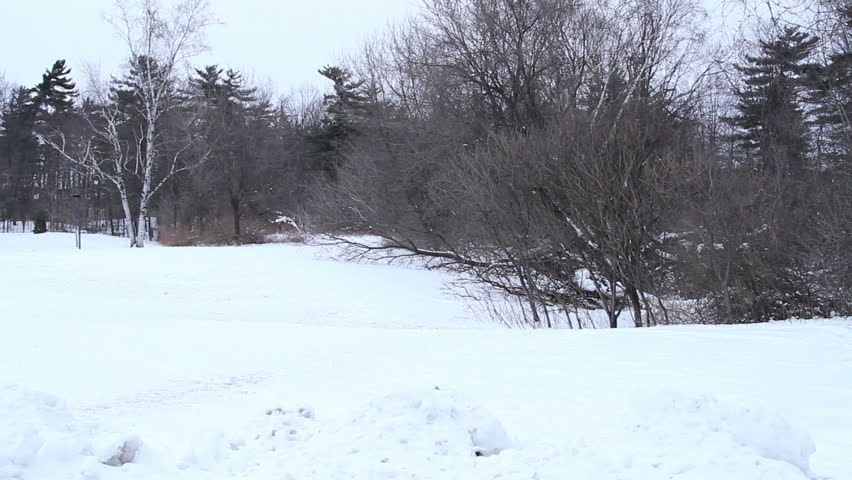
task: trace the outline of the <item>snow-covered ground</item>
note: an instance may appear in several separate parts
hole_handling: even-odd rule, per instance
[[[72,235],[2,234],[0,240],[0,479],[404,479],[751,480],[852,479],[852,322],[843,319],[731,327],[684,327],[641,330],[525,331],[503,329],[472,317],[465,302],[445,292],[446,275],[397,266],[343,263],[323,257],[329,250],[293,244],[232,248],[152,248],[129,250],[125,240],[85,235],[83,251],[75,251]]]

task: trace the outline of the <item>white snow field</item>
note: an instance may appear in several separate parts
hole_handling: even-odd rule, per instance
[[[318,246],[278,245],[232,248],[125,248],[127,240],[85,235],[83,251],[75,251],[72,235],[1,234],[0,239],[0,479],[212,479],[301,480],[305,479],[702,480],[852,480],[852,322],[844,319],[748,326],[562,331],[509,330],[471,318],[465,303],[444,290],[447,275],[398,266],[344,263],[324,258]]]

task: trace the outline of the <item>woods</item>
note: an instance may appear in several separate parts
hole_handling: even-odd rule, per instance
[[[316,66],[330,87],[326,96],[282,97],[225,65],[183,65],[205,49],[204,30],[213,21],[204,0],[184,0],[170,10],[151,0],[119,4],[112,22],[128,49],[127,68],[109,79],[75,77],[65,61],[56,61],[34,87],[0,86],[0,221],[10,229],[43,214],[53,230],[73,223],[72,195],[86,199],[86,229],[128,236],[131,246],[141,247],[156,236],[173,244],[255,243],[277,229],[276,220],[296,218],[300,227],[350,245],[358,252],[391,258],[416,257],[430,267],[459,272],[465,293],[518,306],[517,322],[534,327],[582,327],[579,310],[603,310],[613,328],[627,312],[637,326],[679,323],[740,323],[852,313],[852,178],[850,105],[852,101],[852,6],[837,0],[810,0],[806,16],[778,8],[751,31],[741,58],[720,58],[702,4],[692,0],[427,0],[417,15],[370,41],[347,63]]]

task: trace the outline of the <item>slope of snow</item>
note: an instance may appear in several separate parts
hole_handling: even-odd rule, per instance
[[[575,479],[786,480],[852,478],[852,323],[845,319],[730,327],[685,327],[614,331],[515,331],[501,329],[472,317],[465,302],[444,291],[445,274],[391,266],[350,264],[326,259],[316,247],[273,245],[238,248],[152,248],[129,250],[125,240],[85,235],[84,250],[76,252],[72,235],[4,234],[0,236],[0,293],[3,297],[0,344],[0,479],[450,479]]]

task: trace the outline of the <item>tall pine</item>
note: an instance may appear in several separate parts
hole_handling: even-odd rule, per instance
[[[734,90],[737,100],[738,115],[728,120],[738,131],[733,138],[746,154],[747,160],[753,168],[775,172],[783,176],[790,176],[802,171],[806,165],[808,149],[808,130],[802,105],[810,73],[818,67],[808,61],[819,39],[792,27],[787,27],[773,40],[759,42],[759,55],[745,57],[745,64],[735,66],[736,70],[743,76],[742,85]]]
[[[42,80],[34,89],[34,101],[38,107],[48,113],[68,112],[73,106],[73,100],[77,95],[76,86],[70,77],[71,70],[66,64],[66,60],[57,60],[42,76]]]
[[[83,193],[87,183],[83,175],[77,174],[72,166],[53,149],[45,145],[40,145],[40,159],[37,166],[38,176],[36,191],[39,198],[39,208],[45,210],[51,219],[58,222],[73,223],[73,216],[70,207],[72,195]],[[32,91],[34,105],[36,109],[36,131],[48,134],[57,131],[67,131],[74,120],[74,100],[77,96],[76,86],[71,77],[71,70],[66,64],[66,60],[57,60],[42,76],[42,80]]]
[[[18,87],[13,91],[0,119],[0,127],[2,131],[0,138],[0,162],[3,166],[0,182],[0,216],[6,219],[25,221],[31,211],[32,207],[37,166],[39,162],[39,148],[37,139],[34,133],[37,109],[32,97],[30,88]]]
[[[343,148],[351,138],[359,133],[359,124],[369,115],[370,107],[374,104],[370,90],[364,80],[355,80],[352,73],[345,68],[334,66],[327,66],[318,72],[333,83],[333,93],[327,94],[324,98],[325,113],[322,122],[321,130],[318,134],[308,137],[308,142],[313,145],[318,161],[318,168],[332,178],[336,178],[336,171],[342,163]]]
[[[852,5],[846,5],[838,8],[834,13],[834,41],[828,41],[830,51],[827,64],[813,75],[813,87],[812,102],[814,106],[815,123],[821,134],[821,163],[826,168],[842,167],[852,151],[852,87],[852,22]]]

